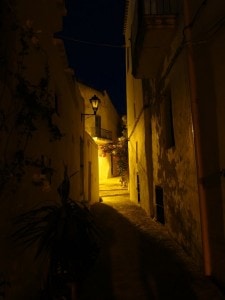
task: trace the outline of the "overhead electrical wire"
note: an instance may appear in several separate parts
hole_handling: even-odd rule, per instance
[[[85,44],[90,45],[103,47],[118,48],[125,48],[125,45],[114,45],[105,43],[101,43],[86,41],[78,39],[71,37],[66,36],[58,34],[56,35],[55,36],[55,37],[60,38],[66,40],[72,41],[76,43]]]

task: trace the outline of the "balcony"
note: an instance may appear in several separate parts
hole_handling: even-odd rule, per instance
[[[131,43],[133,74],[135,78],[151,78],[156,77],[162,67],[163,61],[168,51],[176,30],[177,26],[178,4],[179,0],[141,0],[136,2],[137,8],[136,6],[135,14],[132,26]]]
[[[101,128],[95,127],[91,127],[91,135],[94,140],[99,144],[103,144],[108,143],[112,141],[112,132],[108,130]]]

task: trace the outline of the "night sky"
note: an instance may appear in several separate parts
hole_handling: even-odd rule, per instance
[[[124,0],[66,0],[67,15],[64,19],[64,24],[63,31],[57,34],[64,40],[70,67],[74,69],[77,80],[83,83],[99,90],[106,90],[115,106],[119,114],[126,114],[125,85],[125,54],[123,30],[124,6]]]

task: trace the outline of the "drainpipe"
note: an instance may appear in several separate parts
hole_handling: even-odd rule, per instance
[[[206,194],[202,181],[204,175],[203,166],[202,151],[201,138],[200,140],[201,135],[199,123],[199,101],[197,93],[197,86],[193,47],[191,42],[192,40],[192,32],[190,15],[189,8],[189,4],[190,0],[183,0],[184,8],[184,17],[185,25],[184,32],[186,37],[187,45],[187,58],[189,77],[190,89],[191,109],[193,126],[194,136],[194,143],[196,160],[196,164],[198,184],[199,202],[200,210],[202,242],[203,250],[203,255],[204,271],[206,276],[211,276],[211,257],[209,241],[208,219],[207,215]]]

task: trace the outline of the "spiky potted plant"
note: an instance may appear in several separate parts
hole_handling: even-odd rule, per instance
[[[13,238],[21,242],[24,246],[28,247],[37,242],[38,244],[36,258],[43,253],[47,254],[49,263],[43,291],[42,292],[42,299],[50,300],[69,299],[77,299],[77,288],[97,258],[99,250],[99,233],[88,208],[84,205],[69,198],[70,182],[67,172],[67,167],[65,167],[64,175],[64,179],[58,190],[61,201],[61,205],[48,205],[40,207],[20,215],[16,218],[15,223],[17,229],[13,234]]]

